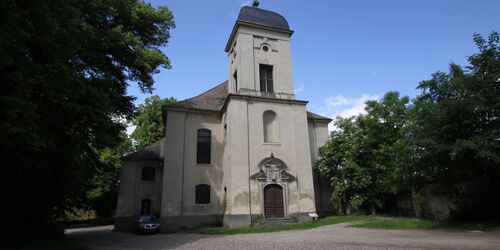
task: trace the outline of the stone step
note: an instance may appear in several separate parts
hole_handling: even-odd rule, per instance
[[[281,218],[267,218],[263,220],[260,224],[262,226],[272,226],[276,225],[293,224],[298,222],[298,220],[297,219],[289,217],[285,217]]]

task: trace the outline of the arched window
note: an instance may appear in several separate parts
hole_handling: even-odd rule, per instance
[[[153,167],[143,167],[142,170],[141,176],[141,180],[146,181],[151,181],[155,180],[155,168]]]
[[[270,110],[264,112],[263,117],[264,140],[264,142],[279,142],[278,117],[277,119],[276,113]]]
[[[211,131],[207,129],[199,129],[197,132],[197,161],[196,159],[197,164],[210,164],[211,162]]]
[[[201,184],[196,186],[195,201],[196,204],[210,204],[210,192],[211,194],[210,186],[205,184]]]

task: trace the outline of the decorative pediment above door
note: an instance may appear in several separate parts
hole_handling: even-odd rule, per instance
[[[275,156],[271,152],[271,156],[264,159],[260,162],[258,168],[260,170],[249,178],[262,182],[270,182],[274,183],[281,182],[291,182],[296,179],[293,175],[287,172],[287,165],[283,161],[278,158],[273,157]]]

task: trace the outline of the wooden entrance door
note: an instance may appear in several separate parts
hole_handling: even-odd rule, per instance
[[[264,208],[265,216],[266,218],[275,217],[284,217],[284,209],[283,194],[283,190],[281,186],[274,184],[269,184],[271,185],[267,185],[264,189]]]

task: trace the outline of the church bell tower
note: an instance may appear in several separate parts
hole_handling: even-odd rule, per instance
[[[229,86],[228,85],[229,93],[262,96],[270,96],[278,98],[294,99],[291,64],[290,39],[293,32],[290,28],[286,19],[278,13],[258,8],[258,2],[254,3],[253,7],[247,6],[242,8],[230,36],[225,49],[228,56]]]
[[[315,203],[306,105],[307,101],[295,100],[291,62],[290,40],[293,33],[286,19],[280,14],[259,8],[254,2],[253,7],[246,6],[241,9],[225,48],[228,58],[228,95],[224,105],[222,117],[225,135],[223,143],[225,147],[223,159],[224,173],[223,177],[225,206],[224,217],[224,225],[231,227],[247,226],[260,220],[287,219],[302,221],[310,219],[308,214],[316,212]]]

